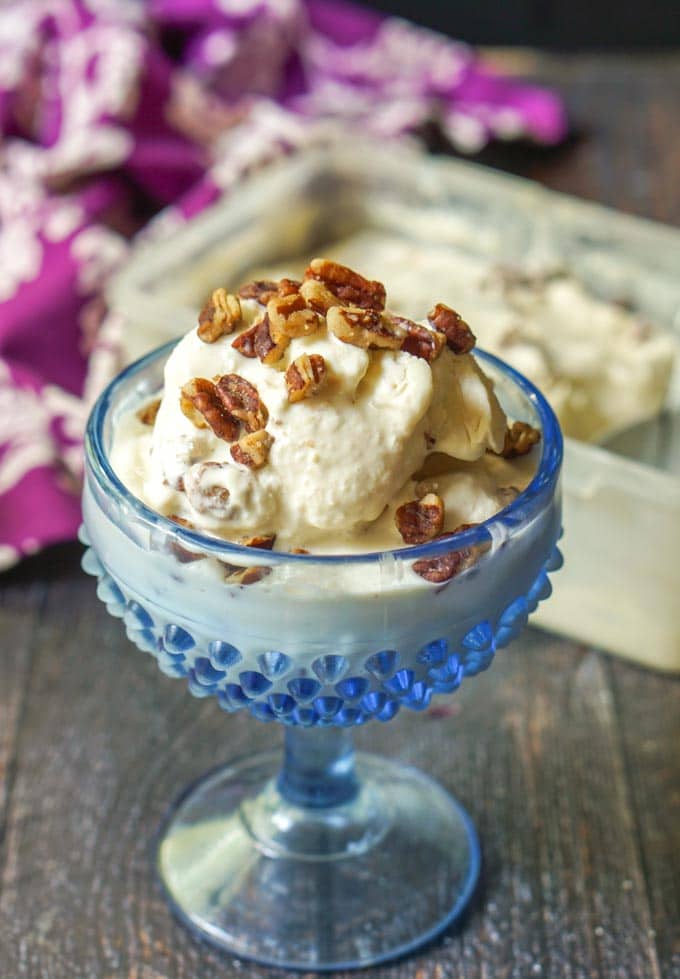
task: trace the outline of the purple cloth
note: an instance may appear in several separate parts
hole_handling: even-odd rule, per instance
[[[156,214],[146,234],[158,234],[188,219],[230,189],[245,172],[308,142],[319,119],[338,119],[384,138],[400,136],[434,119],[457,148],[473,152],[494,138],[526,137],[545,144],[560,141],[567,127],[558,97],[494,74],[468,47],[397,19],[334,0],[150,0],[145,4],[116,0],[15,0],[0,7],[0,569],[49,543],[73,538],[79,521],[82,431],[90,403],[115,367],[116,319],[107,313],[99,290],[127,253],[131,236]]]

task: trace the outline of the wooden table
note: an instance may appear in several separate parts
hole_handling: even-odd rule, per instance
[[[494,668],[425,715],[408,715],[359,733],[358,743],[420,765],[452,790],[472,813],[484,843],[482,883],[461,925],[421,953],[369,975],[409,979],[543,977],[680,978],[680,681],[640,669],[568,641],[531,631],[497,658]],[[203,979],[278,975],[200,946],[172,919],[151,874],[150,855],[154,833],[170,800],[202,771],[240,752],[260,750],[280,737],[280,731],[241,715],[225,716],[213,702],[195,700],[127,642],[122,629],[95,598],[93,582],[79,571],[79,547],[70,544],[29,560],[0,579],[0,975],[5,979]],[[680,57],[545,57],[513,55],[523,68],[564,91],[579,133],[566,147],[548,153],[509,147],[487,154],[491,161],[563,189],[662,220],[680,223]]]

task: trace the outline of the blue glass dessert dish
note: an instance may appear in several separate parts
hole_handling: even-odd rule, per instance
[[[561,433],[551,408],[533,385],[495,357],[476,351],[508,415],[541,429],[536,472],[529,486],[492,519],[450,537],[390,552],[341,557],[261,551],[199,534],[159,515],[126,490],[109,463],[113,432],[120,415],[160,392],[170,344],[129,367],[103,392],[92,413],[87,430],[83,539],[88,548],[82,566],[98,578],[97,592],[111,614],[122,618],[129,638],[169,676],[183,680],[196,697],[214,697],[225,712],[246,710],[257,720],[285,725],[284,760],[274,752],[242,758],[202,777],[176,801],[161,833],[156,868],[174,912],[200,937],[239,956],[279,967],[322,970],[362,967],[403,955],[435,936],[462,914],[479,874],[480,848],[471,820],[458,803],[428,776],[398,761],[352,751],[351,728],[371,722],[390,722],[402,709],[424,711],[436,695],[449,694],[490,665],[496,651],[516,637],[539,602],[550,595],[549,572],[559,567]],[[414,561],[457,569],[449,581],[429,582],[413,572]]]

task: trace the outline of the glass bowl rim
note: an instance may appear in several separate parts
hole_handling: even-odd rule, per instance
[[[137,517],[156,530],[161,530],[190,547],[199,547],[201,551],[221,557],[227,556],[273,566],[290,562],[312,563],[329,565],[378,563],[390,558],[400,561],[428,558],[485,543],[494,538],[493,528],[517,517],[528,504],[536,507],[546,490],[554,490],[559,474],[563,456],[563,438],[556,415],[544,396],[534,384],[503,360],[480,348],[475,348],[474,356],[490,364],[517,386],[536,411],[541,425],[541,457],[532,481],[511,503],[488,519],[464,531],[448,534],[423,544],[378,551],[344,554],[295,554],[288,552],[257,549],[185,528],[154,510],[128,490],[113,469],[104,446],[104,427],[113,396],[156,360],[167,357],[181,337],[157,347],[122,370],[99,395],[89,415],[85,435],[85,463],[102,491],[135,512]]]

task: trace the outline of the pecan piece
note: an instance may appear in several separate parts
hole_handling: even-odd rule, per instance
[[[251,433],[265,428],[268,418],[268,410],[260,398],[257,389],[249,381],[237,374],[228,374],[217,378],[215,384],[217,393],[225,409],[231,416],[244,424],[247,431]]]
[[[291,293],[283,297],[279,296],[270,299],[267,305],[267,313],[269,320],[269,328],[272,338],[276,341],[283,337],[293,338],[311,335],[317,331],[323,324],[323,317],[317,312],[309,308],[304,297],[299,293]]]
[[[304,548],[293,548],[288,552],[292,554],[304,555],[308,555],[312,552]]]
[[[414,562],[413,569],[419,576],[432,583],[442,584],[448,581],[455,576],[471,567],[491,546],[490,541],[476,546],[464,548]],[[464,523],[455,528],[451,533],[453,535],[479,525],[475,523]],[[449,534],[440,534],[438,538],[449,537]]]
[[[397,349],[401,347],[405,336],[404,327],[383,316],[378,310],[355,307],[332,307],[327,314],[328,329],[341,341],[364,349],[373,348],[382,348]]]
[[[265,305],[278,291],[278,282],[271,280],[255,280],[241,286],[238,291],[239,297],[246,299],[256,299],[260,304]]]
[[[321,388],[327,377],[327,368],[325,360],[321,354],[303,354],[291,363],[285,373],[285,381],[287,388],[289,402],[295,403],[313,395]]]
[[[413,569],[419,576],[432,583],[442,583],[446,582],[459,573],[465,562],[465,551],[453,551],[432,558],[417,560],[413,565]]]
[[[278,294],[283,297],[295,293],[299,292],[302,283],[298,280],[283,277],[278,284]]]
[[[263,566],[254,566],[246,568],[229,564],[225,562],[221,562],[225,570],[225,576],[226,580],[229,584],[250,585],[258,582],[271,573],[271,567]]]
[[[264,430],[259,430],[244,436],[230,447],[230,452],[234,460],[250,469],[259,469],[267,462],[271,446],[274,440],[272,436]]]
[[[437,303],[427,316],[428,320],[437,330],[445,335],[447,346],[456,354],[465,354],[474,348],[476,338],[469,326],[455,310],[442,303]]]
[[[304,273],[305,280],[314,279],[320,282],[334,295],[344,303],[366,309],[384,310],[386,294],[384,285],[377,281],[367,279],[358,273],[347,267],[338,263],[325,259],[315,258]]]
[[[437,330],[432,330],[422,325],[402,317],[392,317],[392,321],[397,323],[407,331],[401,346],[402,350],[414,356],[424,359],[431,364],[440,354],[447,341],[446,336]]]
[[[268,315],[266,313],[261,320],[248,330],[242,333],[232,342],[232,346],[245,356],[251,358],[258,357],[263,363],[274,364],[281,358],[291,339],[285,336],[279,336],[275,342],[271,334]]]
[[[224,464],[213,462],[206,462],[193,465],[188,471],[185,479],[186,495],[191,505],[197,512],[219,518],[223,518],[228,515],[230,494],[229,489],[225,486],[210,480],[211,474],[215,475],[226,468]]]
[[[217,288],[213,293],[199,314],[199,325],[197,331],[199,338],[207,343],[214,343],[222,336],[232,333],[241,318],[241,306],[238,297],[228,293],[224,288]]]
[[[397,509],[395,516],[395,523],[405,543],[410,544],[419,544],[434,539],[442,530],[444,518],[444,505],[442,500],[436,493],[429,493],[421,499],[408,502]]]
[[[153,426],[155,422],[161,402],[161,398],[156,398],[139,409],[137,413],[137,417],[142,424],[149,426]]]
[[[529,453],[535,444],[539,443],[541,436],[540,431],[527,423],[519,421],[515,421],[506,431],[503,448],[500,453],[505,459],[510,459],[525,455]]]
[[[206,555],[189,551],[184,547],[175,541],[167,541],[167,550],[181,563],[190,563],[195,561],[204,559]],[[187,529],[196,530],[196,526],[186,519],[174,514],[170,514],[167,519]]]
[[[231,442],[238,437],[240,425],[238,420],[233,417],[225,407],[220,398],[215,385],[212,381],[204,378],[194,378],[185,384],[181,389],[180,406],[183,413],[199,428],[209,427],[218,438]]]
[[[248,547],[268,550],[272,550],[276,540],[276,534],[271,534],[269,535],[257,535],[241,541],[242,545]]]
[[[336,296],[324,285],[315,279],[305,279],[301,285],[299,291],[307,303],[310,308],[322,314],[326,314],[331,307],[336,306],[343,305],[340,299]]]

